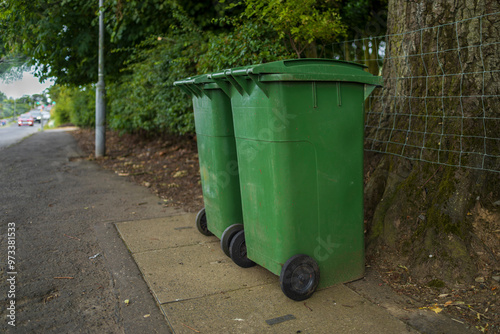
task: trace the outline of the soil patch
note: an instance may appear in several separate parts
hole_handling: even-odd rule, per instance
[[[191,136],[165,136],[161,138],[148,139],[138,135],[125,134],[120,136],[117,132],[107,131],[106,136],[106,157],[95,159],[95,130],[81,129],[71,132],[76,139],[80,147],[84,151],[86,159],[96,162],[104,168],[113,171],[121,176],[148,188],[163,200],[165,206],[181,207],[188,212],[194,212],[200,210],[203,206],[203,202],[196,144],[196,138]]]

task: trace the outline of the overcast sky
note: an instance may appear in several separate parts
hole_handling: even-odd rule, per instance
[[[19,98],[25,95],[41,94],[43,91],[54,83],[51,81],[47,81],[41,85],[38,79],[28,72],[24,72],[22,80],[14,81],[8,84],[4,83],[0,78],[0,92],[2,92],[9,98]]]

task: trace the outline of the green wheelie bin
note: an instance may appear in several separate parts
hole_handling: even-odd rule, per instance
[[[223,251],[229,256],[229,243],[233,235],[243,229],[243,222],[236,150],[230,97],[205,75],[197,76],[174,82],[174,85],[180,88],[192,97],[194,113],[204,207],[196,216],[196,225],[201,233],[207,235],[213,234],[224,241]],[[228,234],[223,233],[230,227]]]
[[[230,257],[238,264],[253,261],[279,276],[282,292],[291,299],[302,300],[309,298],[317,288],[357,279],[364,276],[363,172],[364,100],[381,83],[380,78],[366,72],[363,65],[347,62],[322,59],[298,59],[261,64],[242,69],[227,70],[209,75],[231,98],[243,208],[244,230],[235,235],[230,245]]]

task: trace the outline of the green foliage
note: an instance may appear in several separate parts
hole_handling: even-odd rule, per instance
[[[98,1],[78,0],[34,0],[30,1],[20,0],[10,0],[0,4],[0,27],[2,31],[1,43],[8,51],[3,52],[0,48],[0,54],[23,55],[30,65],[36,67],[35,75],[43,79],[55,77],[58,84],[78,86],[96,82],[97,78],[98,34],[99,30],[98,23],[99,12]],[[216,10],[211,8],[212,1],[203,1],[201,5],[194,6],[198,1],[183,1],[181,7],[176,0],[113,0],[105,2],[104,15],[106,32],[105,37],[105,71],[107,79],[116,79],[120,77],[131,53],[148,46],[141,43],[151,36],[162,36],[171,30],[177,21],[176,14],[184,11],[182,6],[188,6],[193,13],[204,13],[206,24],[207,16],[216,15]]]
[[[5,32],[7,28],[1,20],[5,14],[6,7],[6,3],[0,3],[0,31],[2,31],[2,34],[0,34],[0,79],[7,82],[11,81],[13,79],[17,79],[21,77],[22,71],[26,68],[25,64],[29,62],[30,58],[20,53],[5,47]]]
[[[252,1],[248,0],[247,7],[243,8],[234,1],[224,9],[218,7],[209,15],[216,20],[209,20],[191,16],[196,12],[200,13],[203,8],[207,9],[207,2],[199,3],[184,2],[182,5],[170,4],[172,19],[170,29],[160,36],[152,35],[141,43],[140,48],[130,53],[127,67],[123,72],[122,78],[108,86],[109,108],[108,123],[111,128],[126,132],[141,132],[151,134],[167,132],[181,134],[195,131],[190,98],[183,94],[181,90],[172,86],[174,81],[198,74],[207,73],[222,69],[283,59],[293,57],[284,38],[289,34],[291,39],[288,45],[304,49],[317,41],[325,42],[337,38],[343,29],[334,9],[321,6],[315,1],[308,0],[306,7],[301,1],[287,1],[275,21],[269,20],[272,15],[271,11],[279,8],[279,2],[261,3],[261,9],[267,9],[264,17],[250,10]],[[220,17],[225,13],[235,13],[237,18]],[[291,29],[286,29],[289,20],[294,22]],[[247,12],[238,16],[246,8]],[[295,52],[302,52],[296,48]]]
[[[52,98],[56,103],[55,107],[52,108],[52,116],[54,117],[55,125],[57,126],[71,122],[70,121],[70,114],[74,108],[74,104],[71,95],[71,89],[67,87],[59,86],[54,86],[50,91]]]
[[[267,23],[275,29],[281,39],[287,39],[299,59],[307,48],[314,46],[315,41],[328,42],[334,42],[340,37],[346,35],[346,29],[335,6],[338,1],[333,0],[323,4],[316,0],[244,0],[245,8],[245,16],[249,18],[254,18],[261,23]]]
[[[95,107],[96,95],[95,97],[96,90],[94,85],[88,85],[74,91],[72,96],[73,100],[73,108],[70,114],[70,123],[74,124],[81,127],[95,127]]]
[[[7,99],[4,94],[0,92],[0,118],[6,118],[20,115],[30,110],[31,101],[30,97],[23,97],[15,100],[13,99]]]
[[[77,88],[73,87],[55,85],[49,90],[52,98],[57,104],[51,109],[54,117],[56,126],[69,123],[82,127],[93,127],[95,124],[95,88],[91,85]]]
[[[97,2],[84,0],[34,0],[30,1],[12,0],[4,3],[0,16],[0,24],[6,46],[12,54],[22,54],[31,59],[28,65],[34,65],[36,70],[34,74],[43,79],[55,76],[58,82],[70,82],[78,84],[94,80],[97,69],[96,61],[97,57],[95,50],[97,37],[97,31],[95,27],[96,20]]]
[[[205,45],[204,54],[201,55],[198,61],[197,67],[198,73],[207,73],[223,69],[267,62],[289,58],[294,56],[286,49],[285,45],[276,32],[267,24],[260,24],[249,20],[242,23],[232,22],[234,26],[234,30],[210,35],[208,41]]]
[[[339,12],[357,25],[371,15],[374,6],[387,0],[196,0],[106,0],[103,9],[106,29],[105,52],[105,76],[107,84],[108,124],[111,128],[126,132],[145,132],[153,134],[168,132],[181,134],[195,131],[190,98],[172,85],[174,81],[194,75],[222,69],[295,57],[316,56],[320,45],[334,42],[346,35],[345,21],[341,20]],[[22,65],[36,67],[35,75],[43,79],[55,76],[57,85],[51,92],[51,98],[56,102],[55,113],[58,124],[70,122],[80,126],[94,126],[95,87],[91,85],[97,81],[98,1],[78,0],[10,0],[0,2],[0,76]]]
[[[119,81],[109,86],[108,91],[110,112],[108,119],[110,127],[123,132],[138,133],[160,134],[166,132],[182,134],[194,131],[194,122],[190,99],[177,88],[173,87],[173,81],[195,74],[195,63],[191,60],[197,57],[200,49],[200,41],[197,33],[186,33],[158,40],[149,49],[143,50],[136,56],[137,61],[128,67],[128,74]]]
[[[387,30],[387,12],[388,0],[342,0],[342,4],[340,7],[340,14],[348,29],[348,39],[358,39],[370,36],[381,36],[386,34]]]

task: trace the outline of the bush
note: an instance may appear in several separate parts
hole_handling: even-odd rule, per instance
[[[56,103],[52,110],[53,115],[56,127],[57,126],[71,122],[70,121],[70,114],[73,107],[73,102],[70,95],[70,89],[67,87],[56,87],[59,89],[53,89],[51,92],[52,98]]]
[[[199,73],[206,73],[224,69],[268,62],[285,59],[293,58],[295,56],[291,52],[287,50],[283,41],[278,38],[278,34],[269,26],[263,24],[259,25],[252,21],[247,21],[242,24],[234,22],[234,31],[210,35],[208,41],[205,45],[205,52],[200,56],[197,68]]]
[[[147,132],[152,135],[168,132],[174,134],[194,133],[194,118],[192,113],[191,100],[179,89],[173,86],[173,81],[193,75],[195,71],[195,66],[191,59],[196,59],[197,41],[185,39],[183,44],[178,41],[162,41],[149,49],[141,51],[139,56],[141,60],[128,67],[129,74],[123,76],[120,82],[111,85],[108,92],[110,110],[109,117],[109,126],[113,129],[129,133]]]
[[[197,31],[184,31],[174,37],[149,40],[150,47],[139,51],[133,56],[134,62],[127,69],[127,74],[118,82],[111,85],[108,90],[110,111],[108,121],[111,128],[123,132],[132,133],[145,132],[152,135],[165,133],[180,134],[195,132],[191,99],[178,88],[173,86],[174,81],[198,74],[208,73],[220,69],[258,63],[286,58],[291,56],[272,29],[249,22],[242,25],[236,25],[235,32],[209,33],[202,35]]]
[[[50,93],[56,104],[52,111],[55,121],[55,125],[57,126],[68,123],[71,123],[77,126],[84,127],[95,127],[95,89],[93,85],[86,85],[88,86],[78,87],[55,86],[51,89]]]

